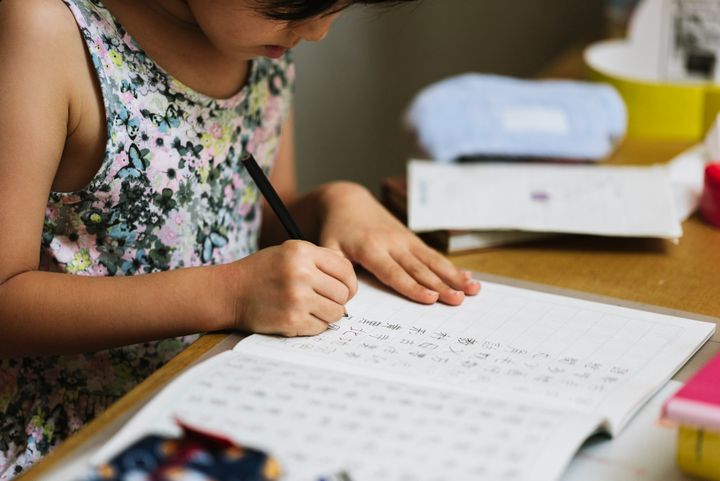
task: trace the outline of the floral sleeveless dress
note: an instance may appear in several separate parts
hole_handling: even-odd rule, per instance
[[[47,205],[42,240],[42,268],[75,275],[98,276],[136,275],[184,267],[227,263],[256,251],[260,225],[259,194],[238,159],[244,151],[251,151],[267,174],[277,153],[280,129],[289,111],[295,69],[288,57],[278,60],[259,58],[252,62],[246,86],[231,98],[219,100],[202,95],[179,82],[151,60],[98,0],[64,0],[75,18],[95,68],[104,101],[108,135],[105,156],[100,169],[85,189],[71,193],[51,192]],[[78,355],[0,360],[0,481],[14,477],[193,341],[196,335]]]

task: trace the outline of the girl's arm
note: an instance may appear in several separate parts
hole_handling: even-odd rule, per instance
[[[357,184],[346,182],[334,182],[321,186],[305,195],[298,197],[295,185],[294,151],[293,144],[294,131],[292,117],[284,125],[276,164],[271,175],[271,181],[280,195],[284,199],[307,238],[323,246],[340,252],[351,261],[364,267],[384,283],[412,300],[423,303],[433,303],[437,301],[452,305],[461,304],[465,295],[475,295],[481,286],[470,278],[470,274],[459,269],[439,253],[426,245],[385,209],[368,190]],[[265,205],[262,240],[265,245],[281,242],[288,237],[272,211]]]
[[[74,91],[89,68],[79,31],[65,5],[54,0],[2,0],[0,8],[0,357],[82,352],[189,333],[231,328],[284,335],[316,334],[343,315],[343,305],[351,294],[355,277],[350,262],[331,251],[299,242],[290,242],[227,265],[184,269],[154,274],[125,277],[94,278],[38,271],[40,246],[46,204],[61,158],[82,120],[83,96]]]
[[[219,307],[198,299],[207,292],[199,291],[196,286],[208,291],[220,281],[210,269],[143,276],[139,278],[85,278],[37,271],[45,206],[67,139],[76,127],[78,105],[73,102],[77,52],[79,33],[67,8],[60,2],[37,0],[9,1],[0,6],[0,173],[0,333],[0,355],[5,356],[83,351],[223,327],[222,322],[224,314]]]

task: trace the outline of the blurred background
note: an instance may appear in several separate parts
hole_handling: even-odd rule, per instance
[[[420,89],[440,79],[466,72],[492,73],[530,78],[565,50],[607,36],[609,19],[616,19],[624,4],[623,0],[421,0],[413,4],[390,8],[354,7],[341,17],[323,42],[301,45],[295,50],[298,72],[296,96],[297,164],[300,189],[304,191],[326,181],[344,179],[358,182],[378,193],[382,177],[403,174],[408,157],[417,154],[413,142],[403,125],[403,112]]]

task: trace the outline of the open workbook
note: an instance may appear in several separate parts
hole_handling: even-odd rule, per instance
[[[347,471],[354,481],[556,480],[584,440],[601,429],[615,436],[645,402],[670,378],[715,331],[710,323],[485,282],[481,293],[458,307],[418,305],[389,292],[372,281],[361,281],[359,292],[347,306],[349,316],[318,337],[286,339],[255,334],[238,343],[234,349],[211,358],[180,376],[138,413],[94,458],[100,463],[146,433],[180,434],[173,417],[274,454],[283,466],[288,481],[314,481],[320,473]]]

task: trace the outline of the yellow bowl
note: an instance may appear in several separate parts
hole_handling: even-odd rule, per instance
[[[643,138],[693,141],[702,139],[720,111],[720,85],[707,83],[672,83],[656,81],[649,78],[638,78],[622,74],[615,65],[611,64],[613,57],[626,54],[630,44],[623,40],[611,40],[593,44],[584,51],[584,61],[589,71],[589,79],[605,82],[613,85],[624,99],[628,113],[628,128],[627,137],[632,138]]]

